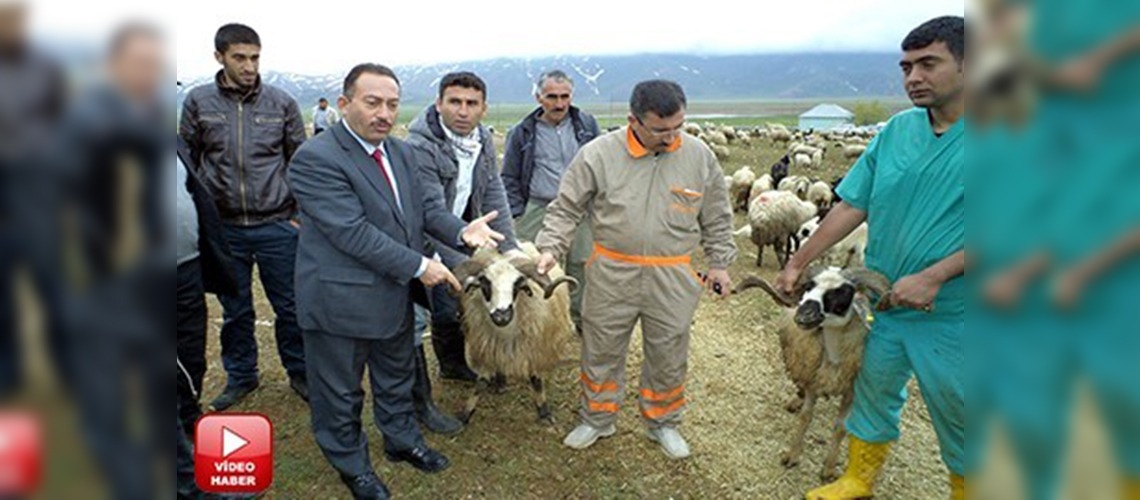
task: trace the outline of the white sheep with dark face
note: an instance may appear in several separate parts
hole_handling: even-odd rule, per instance
[[[497,250],[480,249],[472,258],[456,267],[454,274],[463,286],[463,294],[460,300],[462,324],[466,340],[466,357],[469,365],[479,376],[475,390],[459,417],[465,423],[469,422],[481,394],[489,388],[491,378],[499,376],[527,378],[534,392],[535,402],[540,420],[550,423],[552,419],[551,411],[545,397],[543,378],[559,363],[565,342],[573,328],[570,313],[569,290],[558,286],[565,283],[577,287],[577,281],[565,275],[560,265],[545,275],[538,274],[536,268],[538,253],[532,243],[522,243],[520,252],[501,254]]]
[[[813,266],[803,273],[794,294],[788,296],[759,277],[751,276],[743,280],[734,293],[755,287],[762,288],[779,304],[785,308],[785,318],[778,332],[785,370],[798,390],[797,396],[785,406],[789,412],[798,413],[798,425],[781,463],[788,468],[798,465],[805,435],[813,417],[816,401],[821,398],[841,397],[840,407],[820,476],[826,483],[835,477],[839,446],[845,435],[844,421],[850,409],[854,395],[854,382],[862,364],[864,346],[872,314],[870,295],[882,297],[892,288],[890,282],[881,274],[862,268],[847,268]],[[880,309],[891,306],[884,301],[880,301]]]

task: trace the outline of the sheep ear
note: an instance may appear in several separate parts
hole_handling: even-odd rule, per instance
[[[462,285],[462,292],[458,292],[448,287],[451,296],[458,297],[469,292],[473,289],[478,289],[480,286],[478,276],[473,275],[461,280]]]
[[[745,278],[733,291],[734,294],[740,293],[751,288],[760,288],[765,291],[779,304],[785,307],[796,307],[799,302],[798,298],[794,298],[777,289],[762,278],[753,275]]]

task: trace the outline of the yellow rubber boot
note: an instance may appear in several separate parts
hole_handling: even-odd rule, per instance
[[[874,484],[881,469],[889,453],[890,443],[869,443],[854,437],[849,438],[849,458],[847,467],[844,475],[834,482],[807,492],[806,500],[851,500],[871,497]]]
[[[1125,500],[1140,500],[1140,477],[1131,477],[1125,479],[1122,486],[1122,494],[1121,498]]]
[[[966,482],[963,476],[951,473],[950,478],[951,491],[950,500],[964,500],[966,491]]]

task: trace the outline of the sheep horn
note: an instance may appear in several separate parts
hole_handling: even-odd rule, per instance
[[[563,276],[556,279],[547,286],[544,287],[544,299],[549,299],[553,294],[558,286],[565,283],[570,285],[570,291],[572,292],[577,289],[579,283],[575,278],[568,276]]]
[[[512,265],[522,274],[537,284],[543,289],[544,295],[544,299],[549,299],[552,295],[558,286],[564,283],[570,283],[572,291],[578,287],[578,281],[572,277],[564,276],[556,279],[552,281],[549,276],[538,273],[537,266],[537,262],[529,258],[516,258],[511,260]]]
[[[881,273],[862,267],[844,269],[843,274],[849,279],[863,292],[869,292],[879,298],[876,309],[880,311],[884,311],[894,307],[890,300],[890,292],[892,288],[891,282]]]
[[[776,302],[785,307],[796,307],[799,302],[782,291],[777,289],[765,280],[757,276],[748,276],[738,285],[734,288],[733,293],[740,293],[751,288],[760,288],[767,292]]]
[[[477,277],[485,270],[487,263],[484,259],[471,258],[454,267],[453,274],[456,278],[463,286],[463,293],[468,292],[474,286],[478,286],[478,281]],[[460,295],[453,291],[451,295]]]
[[[488,264],[484,259],[475,258],[474,257],[468,259],[461,263],[453,269],[453,273],[457,280],[465,284],[469,278],[482,274]]]

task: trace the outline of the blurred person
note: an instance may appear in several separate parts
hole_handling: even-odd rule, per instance
[[[60,256],[58,219],[60,200],[58,173],[46,159],[53,144],[50,140],[62,120],[68,100],[64,71],[58,62],[32,45],[27,38],[28,6],[18,2],[0,3],[0,99],[0,401],[22,389],[24,370],[13,279],[17,269],[26,266],[31,276],[36,294],[45,312],[48,350],[63,386],[67,389],[71,378],[64,357],[62,323],[63,305],[58,263]]]
[[[535,83],[534,95],[539,107],[512,128],[508,134],[503,166],[502,177],[520,240],[533,241],[541,228],[547,207],[557,194],[560,183],[574,157],[582,146],[600,135],[598,124],[593,116],[572,104],[574,81],[562,70],[552,70],[541,74]],[[592,235],[587,224],[579,226],[566,259],[565,272],[582,284],[571,292],[571,316],[577,330],[581,333],[581,302],[585,287],[584,265],[591,253]]]
[[[951,498],[964,498],[965,409],[962,373],[965,317],[964,246],[964,107],[965,23],[963,17],[947,16],[928,21],[912,31],[902,42],[904,85],[915,108],[895,115],[836,189],[842,201],[821,223],[815,235],[790,260],[777,279],[777,286],[791,294],[808,263],[865,221],[870,225],[866,265],[893,281],[889,299],[895,309],[877,312],[867,340],[861,372],[855,383],[855,398],[846,426],[849,437],[849,459],[845,474],[834,482],[806,493],[809,499],[848,499],[870,497],[892,442],[899,438],[899,419],[907,398],[906,383],[916,374],[939,441],[943,461],[950,470]]]
[[[344,118],[327,133],[315,137],[299,149],[287,176],[299,202],[302,220],[296,272],[300,324],[304,331],[311,395],[312,427],[318,446],[356,499],[388,498],[389,492],[374,472],[360,418],[364,395],[360,382],[367,366],[372,389],[374,420],[384,437],[384,455],[391,461],[402,461],[431,474],[446,469],[451,461],[428,446],[416,424],[413,393],[416,362],[413,335],[413,304],[427,306],[427,287],[449,287],[458,292],[461,286],[446,266],[426,256],[425,234],[454,247],[494,246],[505,238],[487,225],[499,215],[494,210],[468,224],[448,211],[436,190],[425,189],[410,147],[389,134],[398,117],[400,88],[396,75],[386,66],[368,63],[355,66],[346,76],[338,105]]]
[[[587,216],[595,238],[593,255],[586,269],[587,292],[583,299],[583,327],[580,376],[582,392],[579,424],[562,442],[572,449],[583,449],[616,432],[615,424],[625,393],[625,370],[628,347],[635,323],[641,322],[644,356],[641,373],[639,407],[648,438],[658,443],[669,458],[685,459],[691,452],[679,429],[686,404],[685,391],[692,320],[704,290],[726,297],[732,286],[727,270],[738,254],[732,235],[732,214],[721,167],[707,146],[682,131],[687,102],[681,86],[665,79],[638,82],[631,94],[627,127],[604,135],[582,147],[566,172],[554,201],[549,206],[535,244],[541,253],[537,269],[544,274],[568,253],[576,230]],[[704,283],[692,267],[691,254],[702,247],[709,263],[708,280]]]
[[[228,23],[216,30],[214,58],[222,65],[213,82],[192,89],[184,100],[179,132],[188,145],[192,159],[216,202],[224,224],[224,234],[233,254],[239,287],[238,294],[218,296],[224,310],[224,321],[220,335],[223,365],[227,373],[226,389],[209,404],[209,409],[222,412],[242,400],[260,386],[251,271],[256,262],[260,279],[275,313],[274,328],[278,352],[292,388],[303,400],[308,401],[308,385],[305,376],[303,339],[296,320],[293,280],[297,240],[296,204],[285,178],[292,157],[306,136],[298,105],[287,92],[261,81],[259,70],[261,43],[258,34],[249,26]]]
[[[1005,420],[1030,498],[1054,498],[1059,494],[1077,379],[1089,381],[1107,429],[1116,461],[1125,478],[1121,498],[1140,498],[1140,386],[1135,381],[1135,361],[1140,358],[1140,337],[1134,333],[1140,318],[1134,299],[1140,279],[1140,260],[1137,256],[1140,203],[1135,196],[1118,194],[1140,186],[1140,147],[1132,137],[1140,118],[1140,7],[1134,3],[1093,4],[1049,1],[1031,3],[1022,42],[1035,65],[1034,82],[1040,85],[1036,109],[1021,148],[1003,138],[1001,147],[990,150],[998,164],[1011,165],[1026,158],[1051,176],[1052,192],[1046,196],[1050,210],[1036,216],[1047,245],[992,277],[983,289],[990,304],[1007,308],[1028,296],[1035,307],[1020,316],[1027,334],[1010,351],[1031,352],[1030,360],[1016,365],[1018,377],[996,377],[991,386],[1008,387],[994,396],[1000,417]]]
[[[326,130],[335,124],[339,119],[337,111],[333,108],[329,107],[329,102],[324,96],[318,99],[318,105],[312,109],[313,131],[314,136]]]
[[[487,110],[487,87],[481,78],[471,72],[454,72],[443,76],[439,84],[437,100],[425,108],[410,124],[407,142],[411,148],[425,188],[442,198],[447,209],[455,216],[469,222],[493,211],[504,215],[493,222],[492,227],[506,237],[501,247],[504,252],[517,249],[511,218],[507,216],[510,209],[498,167],[492,133],[481,122]],[[435,288],[431,295],[432,325],[431,339],[440,368],[441,378],[474,381],[476,376],[466,363],[464,336],[460,326],[458,299],[442,288]],[[468,258],[467,254],[454,250],[429,236],[430,250],[438,254],[444,265],[453,269]]]
[[[164,89],[170,71],[164,57],[165,39],[155,26],[133,22],[119,27],[111,37],[106,62],[106,82],[86,92],[71,110],[60,141],[68,146],[57,151],[67,179],[66,257],[62,266],[67,285],[67,345],[82,433],[108,486],[110,497],[128,499],[154,498],[170,476],[139,464],[174,463],[175,455],[167,429],[177,410],[169,403],[170,357],[176,352],[168,330],[176,317],[166,297],[176,282],[169,266],[174,240],[170,229],[173,180],[170,133],[164,133],[173,119]]]

